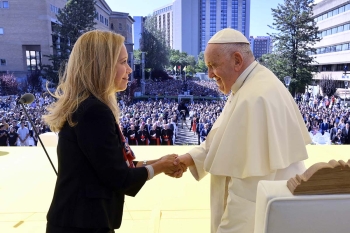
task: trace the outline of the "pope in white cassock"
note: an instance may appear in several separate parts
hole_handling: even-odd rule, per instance
[[[230,94],[223,111],[213,126],[206,140],[201,145],[178,157],[178,161],[189,168],[195,179],[199,180],[209,173],[211,174],[211,233],[250,233],[254,232],[255,205],[257,185],[260,180],[286,180],[305,171],[304,161],[308,157],[305,145],[312,142],[296,103],[281,81],[268,69],[256,62],[250,48],[249,42],[243,34],[233,29],[223,29],[215,34],[209,41],[205,53],[205,61],[208,68],[208,76],[215,80],[221,92],[225,94]]]

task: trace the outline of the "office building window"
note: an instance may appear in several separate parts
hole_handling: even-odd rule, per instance
[[[3,35],[4,33],[4,32],[3,28],[0,28],[0,35]]]
[[[26,50],[27,69],[29,71],[40,70],[41,68],[41,52],[39,51],[32,51]]]
[[[221,29],[226,28],[227,28],[227,0],[222,0],[221,3]]]
[[[56,14],[58,14],[59,10],[59,8],[55,6],[50,4],[50,11]]]
[[[7,1],[3,1],[2,4],[3,2],[2,7],[5,8],[9,8],[9,2]]]
[[[341,32],[349,30],[350,24],[348,23],[346,24],[345,24],[331,28],[320,32],[319,36],[322,37],[327,36],[338,33],[342,33]]]
[[[1,66],[5,66],[6,64],[6,59],[0,59],[0,64]]]
[[[210,37],[214,35],[216,32],[216,12],[217,4],[216,0],[210,0],[210,29],[209,34],[210,32]]]
[[[335,9],[325,13],[316,17],[315,20],[316,22],[327,19],[328,18],[335,16],[344,12],[350,10],[350,4],[346,4],[348,5],[344,5],[339,7]]]
[[[333,45],[331,46],[318,48],[316,49],[317,53],[318,54],[329,53],[336,52],[345,51],[350,49],[350,47],[349,43],[345,43],[343,44]]]

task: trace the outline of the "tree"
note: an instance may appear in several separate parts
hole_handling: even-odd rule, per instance
[[[169,51],[170,49],[167,44],[165,38],[165,32],[158,29],[156,24],[157,20],[155,16],[148,16],[145,22],[144,29],[142,36],[141,51],[146,53],[145,64],[145,68],[150,68],[154,70],[163,70],[169,63]]]
[[[314,19],[313,18],[313,8],[315,4],[313,0],[285,0],[284,5],[278,4],[277,8],[272,10],[272,14],[274,19],[273,26],[269,26],[273,29],[277,30],[278,32],[269,34],[276,42],[275,46],[279,54],[279,61],[285,62],[283,68],[288,75],[292,77],[290,89],[295,91],[302,92],[304,91],[306,85],[312,81],[312,73],[317,71],[315,66],[312,65],[314,58],[310,55],[315,53],[316,49],[313,47],[317,41],[321,41],[318,36],[318,28]],[[283,77],[278,76],[283,82]]]
[[[322,80],[320,80],[319,84],[323,94],[329,96],[331,96],[335,94],[338,81],[334,80],[331,75],[322,75]]]
[[[199,72],[206,73],[208,69],[206,65],[205,66],[204,56],[204,52],[200,52],[200,54],[198,56],[198,60],[197,65],[195,69],[196,72]]]
[[[137,64],[141,61],[141,52],[143,51],[139,50],[134,50],[133,53],[134,59],[134,63],[138,63]]]
[[[186,68],[186,72],[191,74],[193,75],[196,71],[195,72],[196,62],[197,64],[195,57],[191,55],[188,55],[187,59],[188,63],[187,67]]]
[[[195,73],[195,69],[196,63],[195,57],[191,55],[189,55],[185,52],[181,52],[178,50],[172,50],[174,49],[170,50],[170,57],[169,62],[170,60],[170,68],[168,69],[173,70],[173,69],[174,66],[179,67],[180,65],[182,72],[191,73],[191,74]],[[183,70],[186,66],[186,71],[183,71]]]
[[[260,64],[261,64],[268,68],[278,77],[283,81],[282,79],[286,76],[289,76],[289,74],[286,68],[285,64],[289,63],[288,62],[284,57],[283,54],[282,54],[277,51],[269,54],[265,54],[260,57],[259,60]]]
[[[189,63],[189,57],[187,53],[185,52],[181,52],[178,50],[172,50],[174,49],[170,50],[170,60],[169,58],[170,66],[172,67],[177,66],[181,66],[182,68],[188,65]]]
[[[95,8],[95,0],[68,0],[66,4],[63,9],[60,9],[57,15],[57,22],[53,24],[52,28],[53,50],[53,54],[48,55],[49,60],[53,64],[44,66],[45,76],[48,80],[58,84],[58,80],[59,70],[63,71],[66,63],[69,57],[71,51],[74,45],[77,40],[82,34],[86,32],[94,29],[95,22],[94,21],[96,15]]]
[[[40,70],[36,70],[27,75],[27,90],[32,93],[35,92],[41,92],[42,90],[42,83],[41,74]]]

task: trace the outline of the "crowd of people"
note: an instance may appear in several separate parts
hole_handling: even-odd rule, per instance
[[[40,93],[35,93],[35,100],[30,104],[25,106],[28,114],[31,120],[29,120],[21,106],[18,102],[20,95],[4,96],[0,97],[0,146],[37,146],[38,138],[34,131],[36,130],[39,134],[45,133],[50,131],[49,127],[44,122],[42,119],[42,115],[46,113],[46,106],[52,103],[55,99],[48,94],[49,93],[44,92]],[[33,124],[29,121],[32,120]]]
[[[121,114],[120,119],[120,127],[127,140],[130,145],[173,145],[178,134],[178,127],[184,127],[198,137],[198,143],[204,141],[211,127],[221,112],[224,105],[224,101],[207,101],[195,103],[175,102],[177,101],[165,99],[157,101],[152,100],[148,101],[139,101],[129,105],[120,105]],[[189,119],[191,123],[187,125],[187,119]]]
[[[323,136],[325,133],[329,134],[329,139],[331,143],[336,145],[345,144],[350,144],[349,132],[350,114],[350,109],[339,97],[331,96],[332,97],[324,96],[314,96],[308,92],[303,95],[297,95],[296,100],[299,106],[300,111],[304,119],[307,129],[313,136],[320,132]]]
[[[207,80],[185,80],[187,81],[168,79],[170,80],[161,81],[145,80],[145,94],[155,96],[172,96],[180,94],[178,93],[188,92],[192,95],[196,96],[200,96],[219,97],[223,94],[219,92],[215,83],[215,82]],[[141,86],[135,90],[141,92]]]
[[[176,139],[178,135],[178,128],[180,127],[193,132],[193,136],[198,138],[198,144],[204,141],[212,126],[223,109],[225,101],[221,100],[210,101],[184,102],[178,103],[176,100],[165,99],[142,101],[138,101],[127,104],[122,101],[119,102],[120,114],[120,126],[123,134],[130,145],[174,145]],[[38,138],[33,130],[34,126],[39,134],[51,131],[41,118],[46,111],[46,106],[53,102],[54,98],[50,96],[46,91],[41,93],[35,93],[35,101],[27,106],[27,111],[34,124],[33,126],[22,109],[16,102],[19,96],[8,96],[0,98],[0,146],[36,146],[38,142]],[[308,131],[314,135],[321,133],[322,135],[327,132],[330,136],[329,140],[335,145],[346,144],[350,144],[349,137],[350,109],[338,98],[334,96],[314,96],[309,93],[295,95],[295,99],[298,104],[301,113],[304,119]],[[180,89],[182,84],[178,81],[156,82],[155,90],[171,90],[175,92]],[[210,86],[212,82],[206,81],[189,81],[190,86],[200,83],[204,85],[197,85],[197,91],[206,85]],[[179,84],[179,89],[169,88],[170,83],[175,83],[173,87]],[[190,124],[186,124],[189,120]]]

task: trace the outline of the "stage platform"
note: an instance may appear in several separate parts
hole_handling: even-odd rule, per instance
[[[210,233],[209,192],[209,175],[198,183],[188,171],[180,180],[160,174],[147,183],[135,198],[127,197],[125,203],[124,215],[121,228],[115,232],[126,233],[138,233],[142,232],[153,233],[198,233]],[[42,148],[38,147],[0,147],[0,233],[45,233],[46,221],[46,214],[50,204],[55,184],[55,174]],[[348,161],[350,157],[350,146],[322,146],[308,145],[309,158],[305,162],[307,167],[317,162],[327,162],[332,159]],[[158,158],[166,154],[172,153],[183,154],[194,146],[149,146],[141,147],[132,147],[138,160]],[[48,147],[47,151],[57,168],[56,148]]]

